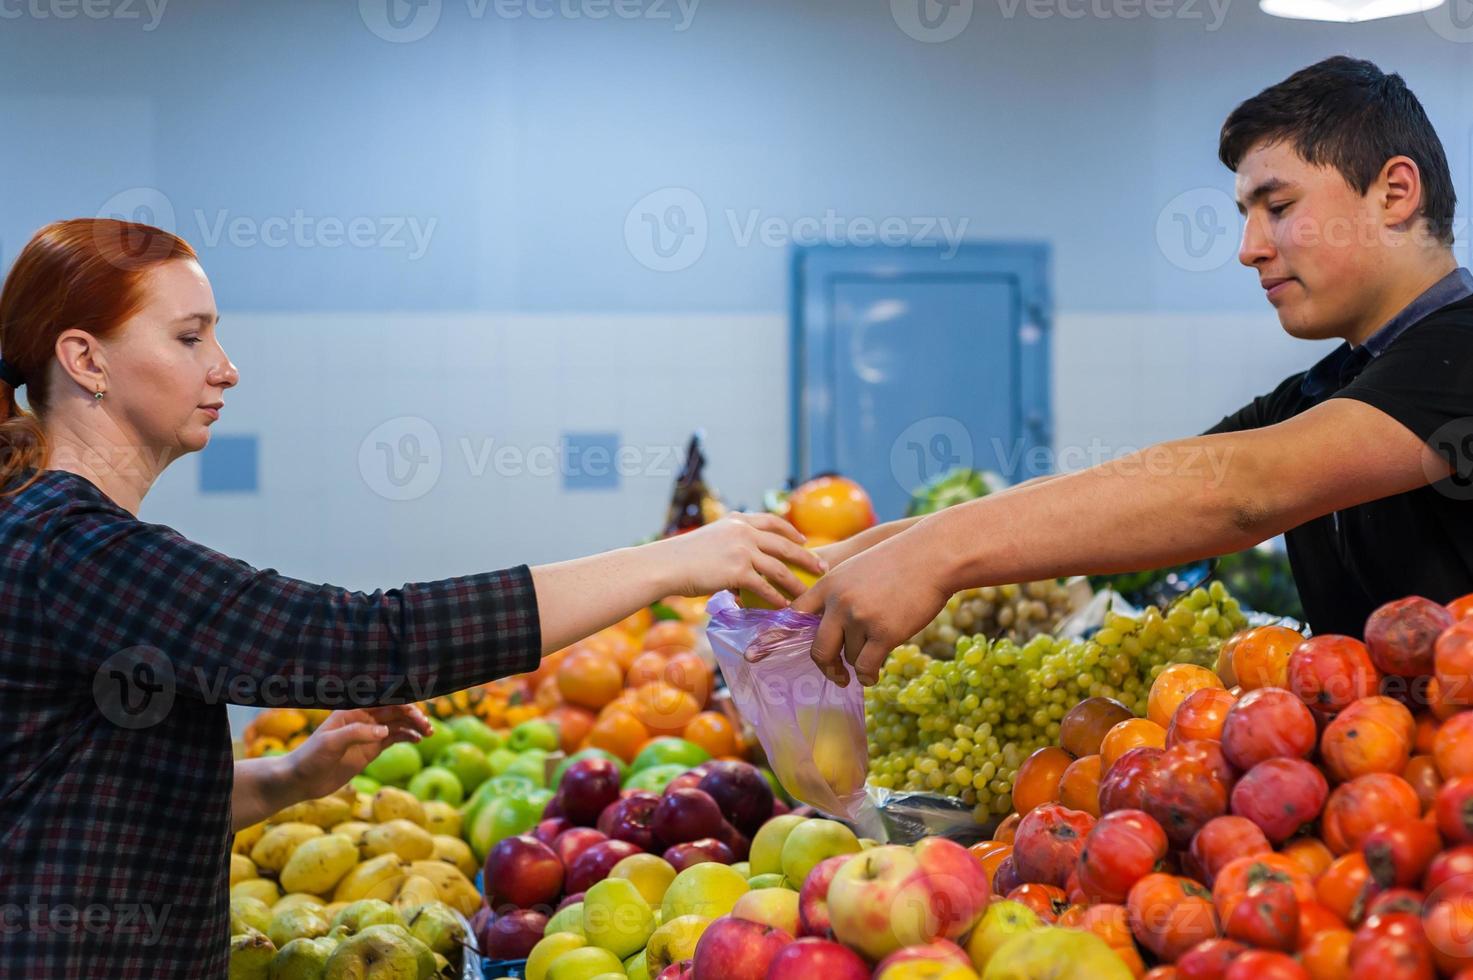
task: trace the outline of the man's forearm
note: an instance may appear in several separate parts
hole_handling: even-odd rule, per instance
[[[232,797],[232,829],[237,831],[261,821],[282,809],[305,798],[294,776],[292,764],[287,755],[235,761]]]
[[[1277,533],[1276,515],[1256,506],[1257,469],[1248,453],[1238,453],[1233,436],[1208,436],[1167,443],[1091,469],[1030,483],[931,515],[905,533],[920,536],[943,567],[944,583],[951,591],[1076,574],[1105,574],[1164,566],[1239,550]]]

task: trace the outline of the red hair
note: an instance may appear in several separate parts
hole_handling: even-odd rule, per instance
[[[78,327],[103,340],[112,337],[146,302],[141,280],[155,266],[174,259],[197,259],[195,251],[179,237],[155,227],[112,219],[82,218],[55,222],[40,229],[18,255],[0,291],[0,356],[24,378],[30,411],[20,408],[13,388],[0,379],[0,487],[5,487],[25,469],[43,470],[49,457],[41,423],[48,407],[48,370],[61,332]],[[5,494],[17,492],[34,481],[34,477]]]

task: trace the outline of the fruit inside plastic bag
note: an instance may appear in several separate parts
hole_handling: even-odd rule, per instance
[[[853,680],[843,689],[829,681],[811,660],[810,654],[820,617],[793,611],[742,608],[728,591],[714,595],[706,607],[711,617],[706,633],[738,709],[756,731],[775,775],[792,797],[825,813],[857,823],[865,833],[879,827],[879,818],[865,790],[868,761],[862,686]]]

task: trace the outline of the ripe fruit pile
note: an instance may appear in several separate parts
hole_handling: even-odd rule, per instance
[[[1012,810],[1014,776],[1031,751],[1056,743],[1066,711],[1085,697],[1117,698],[1137,714],[1144,714],[1151,682],[1173,663],[1214,664],[1223,640],[1246,623],[1235,601],[1216,583],[1183,596],[1167,613],[1150,606],[1137,618],[1113,614],[1091,640],[1064,640],[1038,635],[1021,646],[1007,639],[961,638],[953,660],[935,660],[913,646],[901,646],[888,657],[877,684],[865,692],[872,783],[883,788],[932,791],[954,796],[975,807],[980,822]]]
[[[1059,580],[1052,579],[1025,584],[973,589],[954,594],[937,617],[910,642],[931,658],[952,660],[960,638],[980,636],[990,639],[1006,638],[1018,642],[1025,642],[1035,636],[1052,633],[1072,610],[1068,589]]]
[[[254,717],[242,733],[247,757],[254,758],[264,756],[284,754],[294,749],[307,739],[314,730],[325,721],[331,711],[318,709],[273,708],[262,711]]]
[[[990,840],[971,849],[990,872],[994,891],[1029,906],[1045,920],[1096,933],[1141,977],[1166,978],[1424,978],[1473,976],[1473,710],[1473,600],[1471,596],[1445,607],[1415,596],[1380,607],[1366,623],[1365,642],[1331,634],[1307,639],[1284,627],[1262,627],[1235,635],[1223,649],[1217,673],[1188,664],[1163,670],[1149,691],[1147,719],[1129,718],[1124,706],[1103,701],[1082,703],[1065,721],[1061,747],[1040,748],[1020,771],[1013,797],[1018,807]]]
[[[298,977],[351,976],[367,962],[394,964],[399,976],[425,978],[457,975],[468,930],[464,917],[474,913],[482,901],[471,879],[478,867],[469,847],[459,838],[460,813],[445,801],[423,802],[404,789],[385,786],[372,796],[347,787],[335,794],[294,805],[235,835],[231,857],[231,977]]]

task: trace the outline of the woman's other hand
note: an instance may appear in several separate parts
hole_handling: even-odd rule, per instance
[[[303,799],[314,799],[334,792],[359,773],[389,745],[405,741],[416,742],[431,731],[428,719],[418,707],[407,704],[333,711],[307,740],[287,756],[293,781],[297,784]]]
[[[733,514],[709,525],[651,545],[662,550],[661,559],[669,562],[676,594],[705,595],[725,589],[749,589],[778,609],[790,605],[787,597],[802,594],[805,586],[787,565],[795,565],[817,576],[827,571],[827,564],[814,552],[803,547],[804,537],[788,521],[768,513]]]

